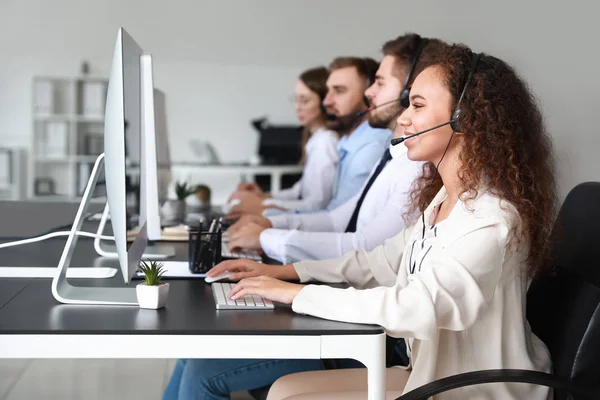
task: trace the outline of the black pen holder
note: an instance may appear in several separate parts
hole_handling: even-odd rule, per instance
[[[205,273],[221,261],[221,244],[222,232],[220,229],[212,233],[206,231],[195,229],[189,229],[189,236],[188,247],[189,267],[191,272],[200,274]]]

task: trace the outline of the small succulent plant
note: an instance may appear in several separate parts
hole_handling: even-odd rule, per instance
[[[181,182],[177,181],[175,186],[175,190],[177,198],[177,199],[181,200],[185,200],[188,196],[194,193],[195,193],[195,188],[188,186],[187,182]]]
[[[144,274],[145,282],[146,286],[158,286],[162,280],[162,276],[165,272],[163,263],[155,261],[149,261],[140,260],[139,270]]]

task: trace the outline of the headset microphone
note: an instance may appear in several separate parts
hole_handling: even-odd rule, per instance
[[[428,132],[432,131],[441,127],[455,123],[457,121],[456,119],[452,119],[452,120],[425,130],[424,130],[420,132],[399,138],[395,138],[391,140],[391,144],[394,146],[404,142],[405,141],[412,138]]]
[[[362,111],[341,116],[337,116],[333,114],[326,114],[327,120],[332,121],[343,119],[357,119],[362,117],[372,111],[376,109],[390,104],[399,102],[400,98],[394,100],[388,101],[376,106],[367,109]]]

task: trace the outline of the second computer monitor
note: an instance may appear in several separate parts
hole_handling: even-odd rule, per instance
[[[142,125],[140,171],[140,221],[146,221],[146,226],[147,236],[149,240],[159,240],[161,237],[161,230],[159,208],[159,185],[157,159],[155,106],[152,57],[149,55],[143,55],[141,61],[141,86],[142,110],[141,117]]]

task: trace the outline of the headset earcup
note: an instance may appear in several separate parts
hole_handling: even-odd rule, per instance
[[[409,98],[410,94],[410,90],[407,88],[406,88],[401,92],[400,99],[400,103],[403,108],[407,108],[410,106],[410,102]]]
[[[453,130],[454,132],[459,133],[461,132],[460,123],[459,125],[459,120],[461,116],[461,111],[460,109],[456,109],[452,115],[450,126]]]

